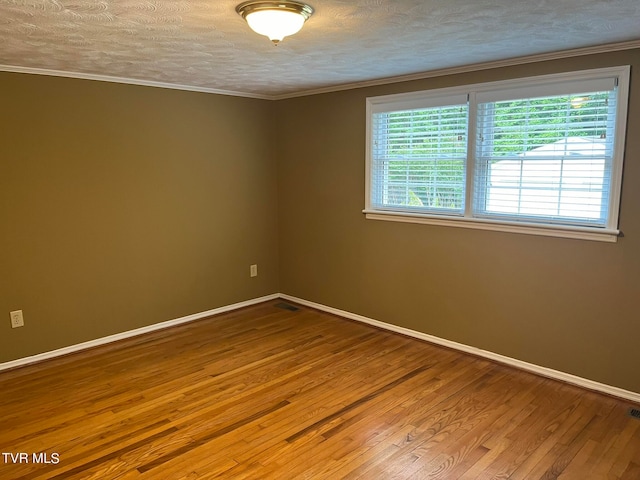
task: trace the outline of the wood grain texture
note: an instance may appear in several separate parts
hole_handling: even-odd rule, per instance
[[[274,301],[0,374],[0,452],[28,454],[29,463],[15,463],[4,454],[0,459],[0,479],[110,479],[135,480],[163,479],[336,479],[640,479],[640,420],[628,416],[629,403],[416,340],[305,308],[293,312],[277,307]],[[58,464],[33,463],[33,453],[59,454]]]

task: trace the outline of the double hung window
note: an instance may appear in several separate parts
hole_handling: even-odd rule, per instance
[[[553,75],[367,99],[367,195],[365,212],[369,218],[426,223],[611,241],[618,236],[618,217],[628,90],[629,66]]]

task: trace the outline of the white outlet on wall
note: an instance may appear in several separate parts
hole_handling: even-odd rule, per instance
[[[16,310],[18,311],[14,311],[10,312],[11,322],[12,329],[13,328],[23,327],[24,325],[23,313],[22,310]]]
[[[250,266],[250,276],[252,277],[256,277],[258,274],[258,269],[257,264],[255,264]]]

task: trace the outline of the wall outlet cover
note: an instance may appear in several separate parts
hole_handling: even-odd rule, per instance
[[[24,321],[23,314],[22,310],[16,310],[18,311],[14,311],[10,312],[11,322],[12,329],[13,328],[24,327]]]

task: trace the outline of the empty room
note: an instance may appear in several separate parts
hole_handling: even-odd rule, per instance
[[[0,479],[511,479],[640,480],[640,4],[635,0],[505,1],[411,0],[282,2],[79,0],[0,0],[0,315]]]

